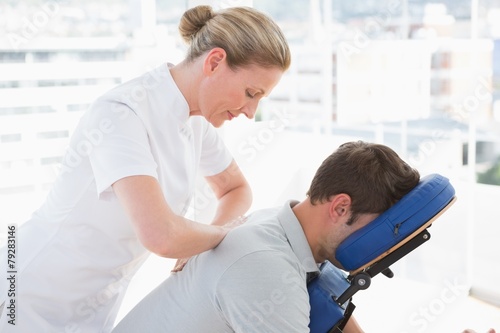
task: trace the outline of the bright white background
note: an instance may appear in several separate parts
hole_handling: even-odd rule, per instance
[[[368,332],[380,331],[380,321],[384,322],[384,332],[458,332],[467,326],[483,332],[489,327],[500,329],[500,227],[498,223],[500,187],[476,183],[476,174],[492,166],[500,155],[498,69],[499,6],[493,1],[463,1],[455,3],[429,4],[424,1],[374,1],[342,2],[338,0],[264,1],[161,1],[147,0],[86,2],[30,0],[19,3],[0,2],[0,176],[0,236],[3,243],[8,224],[21,225],[42,202],[58,170],[58,164],[77,121],[92,100],[106,90],[165,61],[178,62],[185,52],[176,32],[177,21],[188,6],[207,2],[217,8],[238,5],[251,5],[268,13],[280,24],[289,39],[293,54],[292,67],[270,97],[263,101],[256,122],[238,118],[220,131],[254,189],[254,202],[251,210],[278,205],[289,199],[302,199],[314,172],[324,158],[343,142],[360,139],[388,144],[424,175],[436,172],[448,176],[457,191],[458,201],[431,228],[432,240],[394,266],[396,277],[392,280],[377,276],[369,289],[356,295],[356,316]],[[152,256],[132,282],[120,314],[124,315],[135,303],[169,274],[173,261]],[[214,200],[201,182],[188,216],[202,222],[209,222]]]

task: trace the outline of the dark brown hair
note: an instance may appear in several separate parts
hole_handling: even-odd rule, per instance
[[[389,208],[418,184],[420,177],[419,172],[411,167],[405,162],[390,148],[384,145],[358,141],[343,144],[323,162],[313,179],[310,188],[307,193],[312,204],[327,202],[332,196],[342,193],[348,194],[352,201],[352,215],[348,224],[353,223],[359,214],[368,213],[381,213]]]

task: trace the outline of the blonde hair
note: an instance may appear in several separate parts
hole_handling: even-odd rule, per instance
[[[189,9],[183,14],[179,26],[179,30],[182,37],[189,45],[187,60],[192,61],[213,48],[218,47],[224,49],[227,55],[227,62],[231,69],[253,64],[268,68],[277,67],[285,71],[289,68],[291,59],[290,51],[286,40],[281,30],[275,22],[264,14],[254,9],[247,7],[234,7],[214,12],[211,7],[202,5]]]

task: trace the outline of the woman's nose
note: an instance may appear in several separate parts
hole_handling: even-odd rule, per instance
[[[258,101],[249,103],[242,108],[241,111],[241,112],[245,114],[245,116],[249,119],[253,119],[255,115],[258,105],[259,102]]]

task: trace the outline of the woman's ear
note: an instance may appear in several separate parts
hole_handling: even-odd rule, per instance
[[[227,55],[225,50],[217,47],[218,48],[214,48],[208,52],[205,58],[203,65],[203,73],[207,76],[209,76],[216,72],[221,66],[226,59]]]

